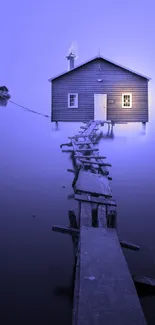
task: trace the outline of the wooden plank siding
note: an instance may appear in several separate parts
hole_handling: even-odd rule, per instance
[[[148,80],[118,66],[101,59],[96,59],[67,74],[61,76],[53,80],[51,84],[52,98],[52,121],[85,122],[94,119],[94,94],[96,93],[107,94],[107,110],[108,114],[107,119],[117,123],[122,122],[148,122]],[[122,108],[122,92],[132,92],[132,108]],[[68,93],[78,93],[78,108],[68,108]],[[103,79],[103,82],[98,82],[97,79]],[[108,102],[110,101],[115,101],[112,103]]]

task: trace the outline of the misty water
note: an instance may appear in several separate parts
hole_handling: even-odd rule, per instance
[[[1,225],[0,229],[1,265],[0,269],[1,277],[1,310],[0,317],[2,325],[15,323],[25,325],[71,324],[71,302],[68,295],[58,295],[59,287],[69,288],[71,283],[73,266],[73,250],[71,238],[67,235],[52,232],[52,225],[68,225],[68,209],[74,209],[78,214],[78,203],[72,199],[68,199],[68,195],[73,194],[72,184],[73,174],[67,172],[67,168],[73,168],[69,153],[62,153],[59,145],[68,141],[68,136],[73,135],[79,130],[80,123],[60,123],[59,129],[55,131],[55,125],[51,123],[49,119],[26,112],[9,104],[7,107],[0,107],[0,137],[1,141],[0,178],[0,207]],[[110,138],[106,137],[107,127],[102,128],[105,137],[101,140],[99,146],[101,155],[105,155],[112,166],[110,174],[113,178],[112,183],[113,196],[118,205],[118,216],[117,229],[119,238],[132,242],[140,246],[140,251],[136,252],[124,250],[125,255],[130,269],[133,274],[155,277],[155,238],[154,234],[155,224],[154,204],[155,190],[154,155],[155,139],[154,120],[146,126],[146,132],[140,124],[118,125],[114,127],[114,136]],[[155,296],[140,298],[149,325],[155,324],[155,315],[154,310]]]

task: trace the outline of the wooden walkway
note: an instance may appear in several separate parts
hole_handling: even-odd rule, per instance
[[[61,145],[61,147],[68,145],[71,149],[62,151],[73,152],[76,163],[75,177],[73,182],[73,186],[75,194],[75,199],[79,201],[80,205],[80,216],[78,221],[73,212],[70,216],[70,228],[57,227],[60,231],[70,233],[72,237],[75,253],[75,261],[76,265],[74,289],[73,325],[114,325],[118,324],[135,325],[146,325],[146,323],[133,281],[123,254],[121,246],[137,250],[138,246],[119,241],[116,231],[116,203],[113,199],[108,168],[110,164],[105,162],[105,157],[99,155],[99,151],[94,145],[97,130],[107,122],[110,126],[110,121],[103,122],[99,121],[91,121],[85,126],[81,127],[82,131],[73,137],[69,137],[70,143]]]

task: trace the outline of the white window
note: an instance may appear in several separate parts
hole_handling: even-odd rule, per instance
[[[68,96],[68,108],[78,108],[78,94],[76,93],[69,93]]]
[[[122,96],[122,108],[132,108],[132,93],[123,93]]]

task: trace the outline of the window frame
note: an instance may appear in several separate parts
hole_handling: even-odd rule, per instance
[[[127,109],[132,108],[132,93],[130,92],[124,92],[126,93],[122,93],[122,108],[123,108]],[[126,95],[130,96],[130,106],[124,106],[124,96]]]
[[[78,108],[78,93],[68,93],[68,108]],[[72,95],[76,96],[75,101],[75,105],[73,106],[70,105],[70,96]]]

